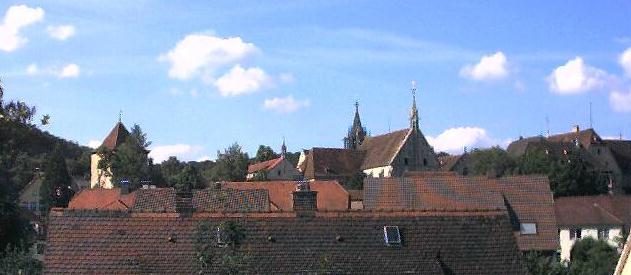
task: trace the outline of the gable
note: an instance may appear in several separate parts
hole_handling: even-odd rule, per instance
[[[359,149],[366,152],[360,168],[364,170],[377,167],[389,166],[399,152],[413,129],[403,129],[378,136],[366,137]]]

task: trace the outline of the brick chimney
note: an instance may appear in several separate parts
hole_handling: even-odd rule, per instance
[[[293,210],[296,212],[313,212],[317,211],[317,192],[310,190],[309,182],[305,181],[297,182],[297,190],[292,192],[293,198]]]
[[[121,195],[125,195],[129,194],[130,190],[130,184],[129,180],[121,180],[120,184],[121,188],[120,189],[120,193]]]

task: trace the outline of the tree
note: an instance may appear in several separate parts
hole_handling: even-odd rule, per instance
[[[218,224],[215,228],[210,223],[204,222],[199,224],[197,230],[195,247],[197,251],[197,259],[200,266],[200,274],[208,272],[212,274],[251,274],[255,273],[248,264],[249,262],[249,256],[241,246],[246,237],[244,228],[239,224],[233,221],[225,221]],[[211,245],[214,243],[221,247],[217,247],[217,245]]]
[[[517,173],[524,175],[533,174],[541,174],[548,175],[551,171],[552,166],[554,160],[547,154],[542,150],[529,150],[517,160],[516,167],[517,165]]]
[[[475,175],[485,175],[488,173],[493,173],[498,176],[501,176],[512,173],[515,166],[514,162],[508,155],[506,151],[497,146],[487,149],[475,149],[468,155],[471,163],[472,173]]]
[[[29,222],[20,215],[20,210],[16,200],[17,194],[9,188],[11,185],[10,178],[7,171],[0,167],[0,248],[0,256],[2,256],[2,250],[7,247],[16,247],[21,244],[25,244],[28,245],[30,238],[34,232]]]
[[[192,165],[186,165],[175,178],[175,182],[174,186],[177,192],[189,192],[193,189],[201,189],[205,187],[204,181],[197,169]]]
[[[43,168],[44,178],[40,190],[41,205],[44,212],[53,207],[66,207],[69,201],[74,193],[71,188],[71,178],[68,172],[65,159],[63,156],[61,147],[57,145],[50,156],[46,158]]]
[[[236,142],[232,145],[223,151],[225,153],[218,152],[218,156],[216,164],[214,168],[214,174],[212,180],[215,181],[244,181],[247,172],[248,160],[249,159],[247,153],[242,152],[242,148]]]
[[[167,186],[173,187],[176,183],[176,178],[180,173],[184,167],[184,163],[180,162],[175,156],[171,156],[160,164],[160,170],[166,182]]]
[[[568,269],[565,264],[559,261],[557,257],[553,256],[547,256],[535,251],[526,252],[523,256],[523,261],[527,269],[529,275],[568,275]]]
[[[146,132],[145,134],[138,124],[134,124],[132,128],[130,133],[130,137],[134,138],[139,146],[146,150],[148,149],[152,142],[148,140]]]
[[[124,143],[121,144],[112,155],[111,160],[111,168],[113,185],[119,187],[122,180],[128,180],[130,184],[130,190],[138,189],[144,180],[150,180],[150,170],[149,161],[146,150],[139,144],[137,139],[132,136],[129,136]]]
[[[41,274],[42,272],[43,266],[41,262],[33,258],[28,249],[25,247],[18,248],[14,247],[6,247],[0,258],[0,270],[5,274]]]
[[[42,116],[41,123],[42,126],[48,125],[50,122],[50,115],[46,114]]]
[[[604,194],[608,192],[607,182],[605,177],[593,171],[588,171],[588,167],[583,161],[578,151],[572,151],[568,153],[567,158],[561,159],[552,162],[551,169],[549,176],[551,188],[555,196],[578,196]]]
[[[571,261],[569,266],[571,275],[608,275],[613,274],[619,256],[615,248],[609,245],[606,241],[589,238],[584,238],[573,245],[570,256]]]
[[[6,104],[5,104],[3,108],[7,119],[18,123],[25,124],[30,124],[36,112],[36,106],[28,106],[25,102],[19,101],[12,101]]]
[[[278,158],[279,155],[275,153],[271,147],[270,146],[260,145],[257,151],[255,159],[256,162],[261,162],[273,159]]]

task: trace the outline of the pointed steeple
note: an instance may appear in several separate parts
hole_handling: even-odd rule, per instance
[[[285,156],[287,152],[287,148],[285,144],[285,139],[283,136],[283,140],[281,148],[281,156]]]
[[[419,129],[419,122],[418,111],[416,105],[416,89],[417,91],[416,85],[416,81],[412,81],[412,88],[411,88],[413,99],[412,107],[410,113],[410,128],[417,130]]]
[[[352,126],[349,130],[347,135],[344,139],[344,148],[349,149],[356,149],[360,146],[364,139],[366,135],[366,129],[362,126],[359,113],[359,104],[357,100],[355,103],[355,113]]]

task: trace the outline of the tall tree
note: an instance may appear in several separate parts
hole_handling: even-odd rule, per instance
[[[567,158],[563,158],[557,161],[552,161],[551,169],[549,176],[551,188],[555,196],[575,196],[594,195],[607,193],[608,190],[606,177],[594,171],[590,171],[588,166],[583,160],[578,151],[572,151],[568,153]]]
[[[542,150],[530,150],[516,160],[517,172],[520,174],[526,175],[531,174],[540,174],[547,175],[551,172],[554,160],[551,156],[547,154]]]
[[[138,145],[144,149],[146,150],[150,146],[152,142],[148,140],[147,135],[141,128],[138,124],[134,124],[134,125],[131,130],[130,135],[130,136],[136,140]]]
[[[184,167],[184,163],[180,162],[175,156],[171,156],[160,164],[160,170],[168,186],[173,187],[176,183],[176,178],[180,173]]]
[[[484,175],[488,173],[493,173],[499,176],[512,173],[515,166],[514,162],[502,148],[497,146],[487,149],[475,149],[468,155],[471,162],[472,173],[475,175]]]
[[[255,159],[256,162],[261,162],[273,159],[278,158],[278,154],[275,153],[273,149],[269,146],[264,145],[260,145],[257,151]]]
[[[149,161],[146,150],[141,145],[135,137],[129,136],[124,143],[121,144],[112,155],[111,160],[111,168],[113,185],[119,187],[122,180],[129,180],[131,190],[136,189],[142,185],[142,182],[150,180],[150,170]]]
[[[214,168],[214,174],[212,180],[215,181],[244,181],[247,173],[248,159],[248,154],[243,152],[241,146],[236,143],[225,149],[223,153],[219,152],[216,164]]]
[[[189,192],[194,189],[201,189],[205,187],[205,183],[198,170],[192,165],[186,165],[174,179],[175,184],[174,187],[177,192]]]
[[[69,201],[74,193],[71,188],[71,178],[68,171],[65,159],[63,156],[61,146],[57,145],[51,154],[46,159],[43,168],[44,175],[40,191],[41,203],[42,209],[45,211],[53,207],[66,207]]]
[[[0,258],[3,250],[8,246],[15,247],[19,246],[21,244],[28,244],[30,236],[34,233],[33,230],[28,221],[21,216],[19,207],[16,201],[17,194],[10,189],[11,184],[9,175],[7,171],[0,167]]]
[[[5,115],[9,120],[19,123],[24,124],[30,124],[36,112],[36,106],[28,106],[25,102],[21,101],[12,101],[4,105],[4,109]]]

